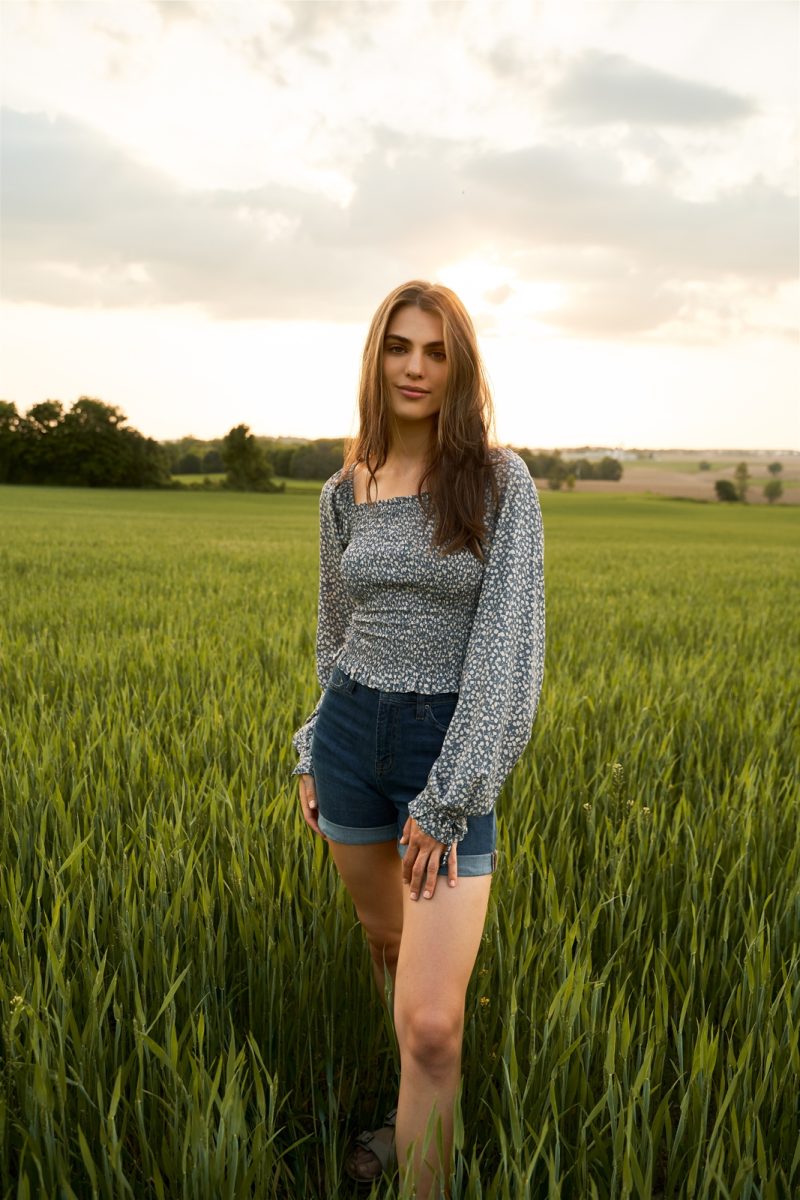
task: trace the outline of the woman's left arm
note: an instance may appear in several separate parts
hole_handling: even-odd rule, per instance
[[[530,740],[543,678],[545,639],[544,574],[544,542],[540,505],[535,485],[525,462],[514,451],[506,451],[505,487],[501,484],[501,499],[459,685],[459,699],[438,756],[429,773],[425,787],[409,806],[409,814],[426,835],[448,847],[465,836],[468,816],[490,813],[505,779]]]

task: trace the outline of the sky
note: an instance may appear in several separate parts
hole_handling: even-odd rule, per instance
[[[410,279],[438,280],[457,291],[473,318],[492,389],[498,441],[522,447],[580,446],[793,449],[800,447],[800,5],[794,0],[465,0],[327,0],[323,2],[218,0],[2,0],[0,395],[22,411],[47,398],[69,406],[85,394],[121,408],[130,423],[151,438],[218,437],[243,421],[258,435],[313,437],[354,436],[360,358],[370,318],[389,290]]]

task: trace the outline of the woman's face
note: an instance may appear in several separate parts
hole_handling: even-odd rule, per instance
[[[414,422],[433,416],[440,410],[444,398],[448,367],[443,339],[443,326],[440,314],[426,312],[413,305],[404,305],[394,313],[388,325],[383,348],[383,366],[384,380],[390,392],[392,411],[396,419]]]

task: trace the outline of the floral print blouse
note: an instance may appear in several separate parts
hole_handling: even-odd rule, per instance
[[[416,495],[355,504],[351,471],[337,470],[320,493],[319,594],[316,651],[317,675],[323,694],[335,664],[364,685],[385,691],[458,692],[459,697],[439,754],[432,766],[425,786],[408,808],[423,831],[448,846],[465,836],[468,816],[490,813],[505,779],[529,742],[543,678],[545,628],[542,518],[535,484],[522,457],[506,447],[492,451],[501,500],[495,511],[487,484],[486,495],[489,547],[482,564],[467,550],[445,556],[430,544],[431,527]],[[300,761],[290,774],[313,773],[312,735],[322,696],[313,711],[291,739]]]

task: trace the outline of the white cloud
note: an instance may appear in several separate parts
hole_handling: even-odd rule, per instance
[[[732,284],[732,302],[740,303],[743,279],[771,287],[795,276],[798,250],[795,200],[757,180],[706,203],[689,203],[655,183],[626,183],[622,167],[599,153],[537,145],[510,152],[489,152],[444,139],[403,137],[386,127],[371,129],[372,146],[354,173],[352,202],[343,208],[326,197],[275,184],[247,190],[192,191],[127,157],[88,128],[66,119],[6,112],[3,136],[7,298],[69,305],[195,304],[222,318],[276,317],[356,321],[366,294],[377,294],[386,278],[432,274],[439,265],[488,252],[504,257],[519,286],[565,275],[566,304],[547,318],[566,329],[596,337],[652,329],[680,312],[686,285],[701,280]]]

